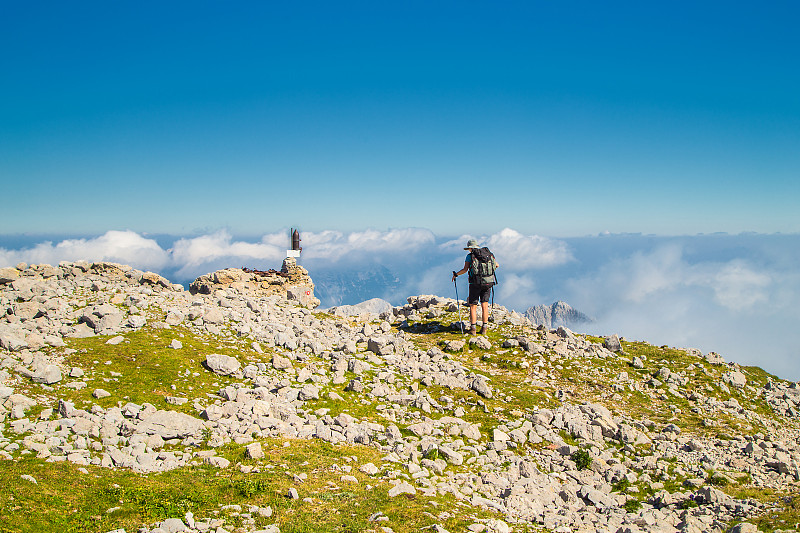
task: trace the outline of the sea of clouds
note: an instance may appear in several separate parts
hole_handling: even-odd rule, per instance
[[[509,228],[487,235],[438,236],[424,227],[353,232],[325,231],[303,233],[301,262],[311,273],[324,306],[352,303],[378,296],[398,305],[412,294],[456,295],[449,274],[463,266],[465,242],[473,236],[493,251],[500,264],[495,302],[523,313],[530,306],[562,300],[595,319],[582,330],[601,335],[616,333],[631,339],[718,352],[733,362],[760,366],[784,378],[800,380],[800,235],[706,235],[675,237],[612,235],[560,239],[524,234]],[[157,238],[130,231],[109,231],[97,237],[54,239],[0,246],[0,266],[82,260],[119,262],[160,273],[172,281],[187,284],[201,274],[228,267],[280,268],[289,242],[288,230],[283,229],[257,238],[238,238],[223,230],[200,236]],[[459,296],[463,299],[467,291],[466,280],[459,277]]]

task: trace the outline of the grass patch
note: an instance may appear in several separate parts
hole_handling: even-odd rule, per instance
[[[279,438],[262,441],[267,458],[260,464],[260,472],[246,474],[233,467],[221,471],[206,465],[195,465],[159,474],[142,476],[128,470],[87,467],[89,474],[79,473],[76,466],[66,463],[48,463],[32,458],[0,462],[0,482],[6,489],[0,493],[0,532],[105,532],[119,527],[135,531],[141,524],[152,524],[168,518],[183,518],[187,511],[193,512],[196,520],[224,516],[223,505],[240,505],[246,513],[247,506],[272,507],[273,516],[265,519],[254,514],[257,527],[275,523],[284,532],[320,531],[324,532],[359,531],[374,528],[368,517],[379,511],[390,519],[383,523],[398,532],[411,532],[438,523],[450,531],[463,531],[473,522],[472,515],[489,516],[485,512],[464,516],[451,497],[426,498],[421,496],[389,498],[390,485],[384,481],[371,479],[358,471],[358,466],[367,462],[381,463],[378,451],[367,447],[335,446],[319,440],[296,440],[287,448]],[[429,512],[431,502],[436,502],[439,511],[448,510],[449,518],[440,520]],[[349,474],[358,478],[358,484],[340,480],[349,465]],[[290,487],[296,488],[302,498],[294,500],[285,497]],[[238,518],[227,516],[227,530],[240,525]],[[32,475],[38,484],[19,479],[22,474]],[[306,481],[301,483],[295,481],[296,474],[306,474]],[[240,455],[240,450],[231,450],[231,455]]]

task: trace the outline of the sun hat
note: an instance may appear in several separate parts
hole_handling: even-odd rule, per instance
[[[473,239],[471,239],[467,242],[467,246],[463,250],[468,250],[477,248],[481,248],[480,247],[478,243],[477,240]]]

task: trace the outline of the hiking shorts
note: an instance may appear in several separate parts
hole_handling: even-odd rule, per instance
[[[471,305],[475,305],[479,303],[489,302],[492,285],[485,285],[469,284],[469,293],[467,303]]]

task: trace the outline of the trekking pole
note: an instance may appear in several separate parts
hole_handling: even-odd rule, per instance
[[[493,318],[494,304],[494,288],[497,284],[498,283],[496,273],[497,272],[493,273],[493,274],[495,282],[492,286],[491,289],[491,303],[490,318]]]
[[[463,323],[461,320],[461,309],[457,288],[456,273],[457,272],[453,271],[453,275],[454,277],[453,282],[455,287],[455,291],[457,300],[458,314],[459,324],[461,333],[463,336]]]

